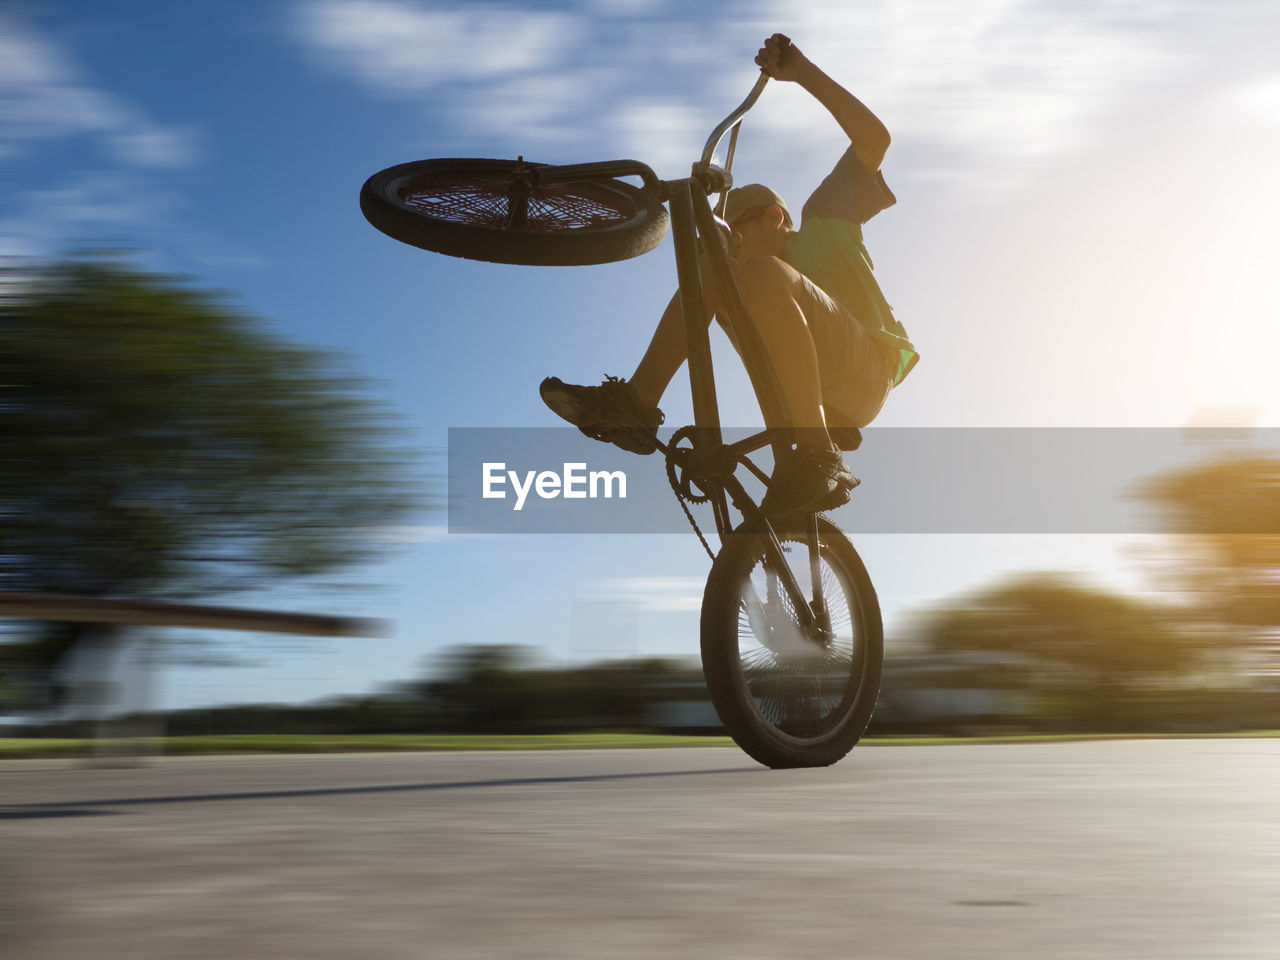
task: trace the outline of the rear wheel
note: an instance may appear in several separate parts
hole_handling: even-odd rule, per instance
[[[398,165],[374,174],[363,186],[360,199],[363,214],[378,229],[397,240],[432,251],[465,258],[506,263],[540,265],[583,265],[623,260],[652,250],[664,236],[668,220],[665,209],[638,187],[621,180],[608,178],[531,186],[528,174],[539,164],[493,159],[430,159]]]
[[[833,523],[819,516],[817,578],[827,613],[816,630],[805,631],[766,552],[767,535],[747,522],[727,538],[714,563],[705,589],[701,619],[701,653],[709,693],[723,725],[740,747],[757,761],[774,768],[830,765],[845,756],[866,730],[878,695],[883,655],[882,625],[877,598],[865,568],[851,543]],[[811,609],[815,595],[807,519],[799,516],[774,527],[787,562]]]

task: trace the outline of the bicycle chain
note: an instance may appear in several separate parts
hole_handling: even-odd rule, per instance
[[[693,494],[685,464],[684,490],[680,489],[682,485],[677,479],[677,469],[676,460],[682,451],[677,446],[681,439],[692,438],[695,427],[688,426],[676,431],[669,440],[666,451],[666,470],[669,482],[680,506],[703,547],[713,562],[716,558],[687,505],[688,502],[699,503],[708,501],[710,496],[700,495]]]

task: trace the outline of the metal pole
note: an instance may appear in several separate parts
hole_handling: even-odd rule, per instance
[[[387,620],[314,615],[140,600],[127,600],[71,595],[18,592],[0,592],[0,618],[37,619],[64,622],[79,622],[235,630],[338,637],[379,637],[392,635],[394,624]]]

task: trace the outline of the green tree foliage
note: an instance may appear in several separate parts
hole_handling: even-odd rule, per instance
[[[503,733],[581,729],[642,729],[653,723],[653,704],[664,695],[665,681],[684,674],[680,665],[663,659],[617,660],[564,668],[539,667],[532,661],[530,648],[515,645],[467,645],[447,649],[439,656],[431,679],[417,686],[415,693],[427,703],[432,729],[462,732]]]
[[[616,660],[560,666],[542,664],[533,648],[515,645],[462,645],[450,647],[431,659],[429,678],[397,685],[383,695],[341,698],[303,705],[250,704],[172,711],[163,716],[168,735],[457,733],[509,734],[612,730],[641,731],[662,721],[661,703],[688,697],[692,685],[701,693],[700,675],[696,667],[659,658]],[[84,723],[62,721],[30,729],[42,736],[84,736]],[[155,720],[154,714],[133,719]]]
[[[0,267],[0,544],[0,590],[46,591],[96,595],[198,596],[254,585],[267,578],[314,576],[364,559],[382,545],[369,532],[391,523],[410,507],[414,490],[407,453],[397,448],[385,411],[367,398],[367,384],[342,372],[334,356],[283,342],[215,294],[110,259]]]
[[[1280,459],[1253,456],[1225,459],[1173,473],[1150,482],[1141,494],[1163,510],[1172,532],[1187,535],[1180,540],[1184,548],[1176,557],[1181,588],[1197,592],[1208,615],[1219,623],[1256,627],[1280,627]]]
[[[1012,685],[1039,695],[1043,708],[1080,726],[1108,726],[1131,712],[1134,699],[1176,677],[1193,674],[1200,665],[1207,639],[1197,631],[1184,629],[1173,612],[1139,599],[1096,589],[1064,575],[1034,573],[985,589],[931,614],[923,622],[921,639],[930,654],[976,653],[970,681],[971,686]]]

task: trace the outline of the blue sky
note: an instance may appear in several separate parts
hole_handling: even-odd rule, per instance
[[[355,202],[363,179],[388,164],[429,156],[515,156],[553,162],[637,156],[666,176],[682,176],[712,125],[739,101],[756,77],[751,58],[763,37],[779,30],[881,115],[895,137],[884,170],[900,201],[866,229],[878,276],[923,358],[876,422],[892,426],[1179,426],[1196,419],[1279,426],[1272,363],[1279,346],[1280,288],[1271,278],[1280,200],[1280,72],[1273,57],[1280,10],[1268,1],[1111,3],[729,2],[705,7],[659,0],[446,4],[407,0],[301,0],[281,3],[55,2],[8,5],[0,15],[0,254],[37,257],[75,246],[119,243],[136,249],[141,262],[227,292],[285,337],[341,349],[374,378],[423,451],[444,448],[449,426],[553,426],[535,391],[543,375],[590,383],[605,373],[629,375],[670,292],[674,273],[669,242],[639,260],[590,268],[519,268],[452,260],[395,243],[366,225]],[[441,516],[424,516],[393,535],[398,553],[360,578],[381,585],[363,594],[311,590],[258,598],[308,609],[391,615],[400,625],[394,640],[283,643],[248,637],[237,648],[266,651],[259,667],[170,671],[164,677],[165,703],[293,699],[364,690],[414,674],[421,657],[453,642],[525,642],[561,659],[602,652],[695,654],[697,603],[708,562],[692,536],[466,537],[444,535]],[[846,522],[880,589],[890,637],[909,635],[911,612],[1006,572],[1026,568],[1074,569],[1107,583],[1141,587],[1140,541],[1118,537],[858,535],[854,515]],[[797,87],[773,84],[747,122],[738,154],[738,179],[766,181],[799,204],[843,150],[839,127]],[[759,416],[726,344],[716,339],[723,409],[744,426]],[[670,425],[692,420],[685,380],[678,378],[663,405]],[[596,641],[598,623],[614,622],[616,641]]]

